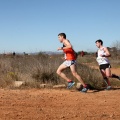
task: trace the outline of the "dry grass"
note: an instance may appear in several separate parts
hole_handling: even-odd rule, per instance
[[[49,86],[66,83],[65,82],[65,81],[59,77],[56,73],[58,66],[64,61],[61,59],[62,55],[55,55],[51,56],[43,54],[38,54],[40,55],[35,55],[21,56],[23,55],[15,56],[0,56],[0,81],[1,79],[0,87],[6,87],[10,85],[15,81],[25,81],[25,82],[24,86],[22,86],[23,88],[27,87],[32,88],[40,88],[40,83],[49,84]],[[97,64],[95,60],[95,57],[91,56],[86,56],[84,57],[78,57],[77,62],[78,63],[77,68],[78,72],[86,83],[90,84],[93,87],[97,89],[101,88],[103,84],[102,77],[99,71],[100,70],[93,69],[82,63],[89,63],[94,65],[98,65]],[[72,76],[70,71],[69,68],[68,69],[64,71],[70,78],[76,81],[78,81]],[[114,62],[113,60],[112,62]],[[119,62],[118,63],[119,65]]]

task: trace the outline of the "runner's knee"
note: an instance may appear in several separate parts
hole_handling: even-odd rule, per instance
[[[59,75],[62,73],[60,72],[62,71],[58,70],[55,72]]]
[[[107,79],[108,78],[112,77],[110,75],[106,75]]]

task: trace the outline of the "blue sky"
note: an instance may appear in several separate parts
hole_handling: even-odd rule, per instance
[[[104,45],[110,47],[114,41],[120,41],[120,0],[0,0],[0,53],[7,52],[28,52],[51,51],[57,51],[57,48],[63,46],[58,40],[58,33],[62,32],[66,33],[67,37],[71,42],[75,50],[78,51],[84,50],[85,51],[96,51],[97,49],[94,42],[98,39],[102,39],[104,41]]]

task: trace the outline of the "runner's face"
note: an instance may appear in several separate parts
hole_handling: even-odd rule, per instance
[[[61,43],[62,43],[63,39],[63,36],[60,36],[59,34],[58,38]]]
[[[96,42],[96,45],[99,49],[101,45],[101,43],[97,42]]]

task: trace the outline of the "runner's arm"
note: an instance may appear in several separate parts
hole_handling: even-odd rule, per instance
[[[105,53],[106,54],[101,56],[103,57],[110,57],[111,55],[108,49],[105,47],[104,49]]]
[[[63,44],[66,46],[64,47],[61,48],[63,49],[67,49],[72,48],[72,46],[69,40],[65,40]]]

